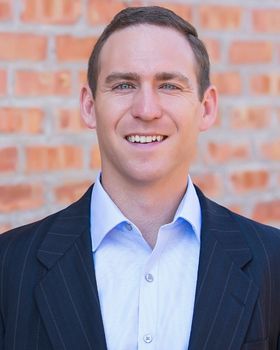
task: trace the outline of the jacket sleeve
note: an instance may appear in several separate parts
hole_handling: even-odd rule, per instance
[[[0,349],[3,350],[4,350],[4,340],[5,332],[3,316],[2,303],[1,301],[0,306]],[[2,268],[2,264],[1,240],[0,243],[0,281],[0,301],[4,300],[3,299],[2,293],[3,291],[3,283]]]
[[[4,350],[4,325],[2,316],[1,314],[0,321],[0,349],[3,350]]]

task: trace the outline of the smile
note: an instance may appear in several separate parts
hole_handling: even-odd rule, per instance
[[[135,134],[137,135],[130,135],[126,137],[126,140],[132,143],[140,143],[142,144],[155,142],[159,142],[163,141],[166,137],[162,135],[149,135],[145,136],[143,135],[139,135]]]

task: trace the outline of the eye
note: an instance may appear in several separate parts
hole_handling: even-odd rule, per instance
[[[133,87],[135,86],[130,83],[124,82],[125,83],[120,83],[114,86],[113,89],[114,90],[127,90],[135,88]]]
[[[160,88],[168,90],[179,90],[181,89],[177,86],[171,83],[165,83],[161,85]]]

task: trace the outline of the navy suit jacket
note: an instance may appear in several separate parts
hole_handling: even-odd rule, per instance
[[[38,222],[18,228],[0,236],[0,350],[106,350],[106,345],[93,264],[90,235],[90,209],[91,187],[82,198],[67,208]],[[193,321],[189,346],[189,350],[279,350],[280,316],[280,233],[278,229],[262,225],[233,213],[208,199],[197,188],[202,210],[201,249]]]

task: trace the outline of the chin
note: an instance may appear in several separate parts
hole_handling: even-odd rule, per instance
[[[162,171],[162,169],[155,169],[154,166],[151,170],[146,167],[138,167],[140,168],[136,169],[135,168],[127,173],[128,181],[136,183],[138,185],[146,185],[158,182],[169,178],[169,176],[167,172],[166,171]]]

